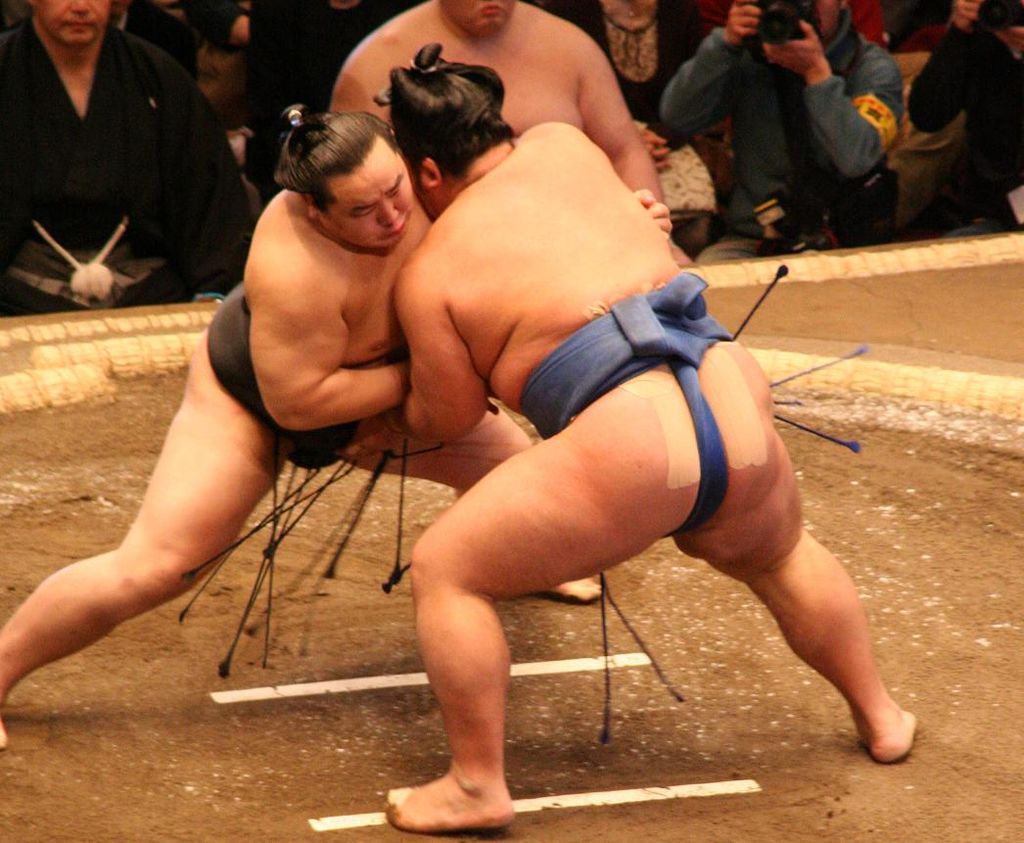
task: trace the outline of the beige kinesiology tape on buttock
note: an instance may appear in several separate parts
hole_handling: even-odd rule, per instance
[[[666,483],[668,489],[675,490],[699,481],[699,461],[692,449],[694,438],[692,421],[685,400],[673,375],[666,371],[650,371],[623,384],[622,389],[635,396],[651,402],[659,421],[665,441],[668,464]]]
[[[705,398],[711,406],[726,450],[729,466],[733,469],[764,465],[767,459],[767,443],[760,412],[741,369],[727,348],[716,346],[706,354],[703,363],[704,378],[702,384]]]
[[[704,358],[706,388],[702,386],[706,399],[711,404],[722,439],[725,444],[729,466],[733,469],[764,465],[767,459],[767,444],[758,408],[740,368],[728,351],[712,349]],[[694,439],[692,418],[680,387],[673,374],[663,368],[650,371],[623,384],[622,388],[632,395],[650,401],[657,416],[665,439],[668,468],[666,484],[669,489],[681,488],[699,481],[699,458],[690,449]]]

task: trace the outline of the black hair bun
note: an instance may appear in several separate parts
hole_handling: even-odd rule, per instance
[[[440,63],[440,55],[442,51],[442,44],[434,42],[423,46],[417,53],[413,61],[413,67],[422,72],[429,73],[437,70]]]

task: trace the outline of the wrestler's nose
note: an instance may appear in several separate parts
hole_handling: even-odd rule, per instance
[[[392,226],[398,219],[400,215],[400,211],[395,203],[390,201],[385,201],[379,207],[378,220],[381,225],[388,227]]]

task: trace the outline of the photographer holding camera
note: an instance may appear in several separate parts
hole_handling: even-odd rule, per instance
[[[1024,67],[1021,58],[1024,47],[1024,6],[1017,0],[954,0],[949,28],[913,84],[907,105],[912,123],[923,131],[932,132],[942,129],[962,111],[966,112],[966,158],[963,171],[953,191],[963,223],[945,236],[964,236],[1020,229],[1024,223]]]
[[[681,133],[692,134],[731,117],[735,185],[725,212],[726,231],[721,240],[705,249],[697,260],[704,262],[841,246],[867,245],[892,239],[895,205],[895,175],[884,167],[886,150],[895,137],[902,112],[902,82],[897,64],[883,48],[862,38],[851,26],[850,14],[843,0],[738,0],[731,6],[725,28],[715,28],[667,85],[660,100],[662,121]]]

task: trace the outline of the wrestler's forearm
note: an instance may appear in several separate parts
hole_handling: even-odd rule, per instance
[[[384,414],[385,424],[394,431],[420,440],[449,442],[461,438],[477,425],[484,414],[472,417],[452,413],[450,407],[434,402],[425,402],[414,392],[409,394],[403,404],[390,410]]]
[[[400,405],[408,390],[408,367],[406,363],[398,363],[365,369],[339,369],[305,392],[300,400],[283,401],[278,407],[266,397],[267,406],[276,421],[284,427],[293,430],[307,430],[361,420],[381,413]]]
[[[662,202],[664,197],[657,171],[653,159],[639,140],[637,144],[631,144],[618,151],[611,160],[614,168],[622,181],[632,190],[646,189],[651,191],[657,201]]]
[[[422,439],[423,437],[409,427],[405,421],[404,406],[401,405],[390,409],[381,414],[381,418],[385,426],[393,432],[405,437]]]
[[[423,440],[442,440],[443,436],[437,435],[436,429],[428,413],[424,412],[422,403],[411,395],[407,395],[405,400],[401,405],[391,409],[384,414],[385,422],[389,428],[398,433]]]

